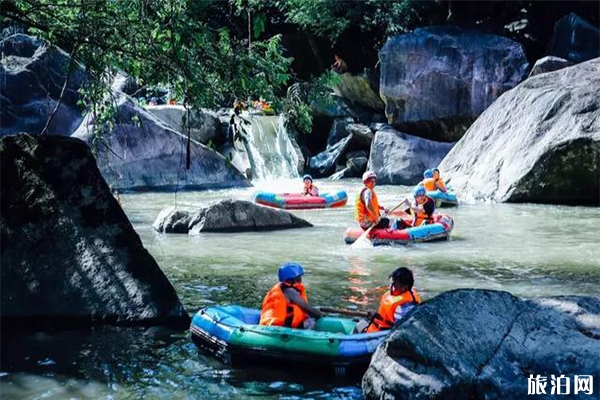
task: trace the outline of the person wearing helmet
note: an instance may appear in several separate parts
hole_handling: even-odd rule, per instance
[[[358,195],[354,207],[354,213],[356,221],[364,231],[375,225],[374,228],[386,228],[390,226],[390,220],[387,218],[381,218],[381,210],[387,211],[384,207],[380,206],[374,189],[377,182],[377,175],[372,171],[366,171],[362,177],[363,183],[365,186]]]
[[[424,187],[426,191],[432,191],[436,190],[435,185],[435,181],[433,178],[434,174],[432,170],[428,169],[424,171],[423,175],[424,179],[419,183],[419,185]]]
[[[414,288],[414,279],[412,271],[405,267],[400,267],[393,271],[389,276],[389,289],[382,295],[377,313],[369,312],[370,317],[370,321],[359,322],[355,328],[357,333],[364,332],[370,333],[390,329],[411,310],[422,302],[417,292]]]
[[[303,181],[304,185],[302,194],[305,196],[319,196],[319,191],[317,187],[313,184],[313,179],[311,175],[307,174],[303,176]]]
[[[426,195],[426,189],[422,186],[416,186],[413,190],[413,194],[414,200],[410,207],[410,211],[413,218],[412,223],[413,227],[419,226],[430,221],[433,214],[435,210],[435,201]]]
[[[319,309],[313,307],[308,303],[308,299],[305,288],[302,283],[302,277],[304,273],[303,267],[296,263],[290,262],[279,267],[278,272],[278,278],[279,282],[272,287],[263,300],[259,324],[269,326],[281,326],[285,327],[311,329],[315,327],[315,318],[323,317]]]

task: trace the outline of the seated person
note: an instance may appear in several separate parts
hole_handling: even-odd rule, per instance
[[[319,191],[317,187],[313,184],[313,179],[311,175],[307,174],[303,177],[304,188],[303,186],[303,188],[302,195],[309,196],[319,196]]]
[[[320,311],[309,304],[305,289],[302,283],[303,268],[298,263],[286,263],[279,268],[278,273],[278,283],[274,285],[264,298],[262,306],[259,325],[278,326],[296,328],[313,329],[315,324],[315,320],[323,316]]]
[[[422,186],[416,186],[413,190],[414,202],[411,203],[410,208],[410,212],[413,218],[412,222],[412,226],[416,227],[429,222],[435,210],[435,201],[426,195],[426,189]]]
[[[364,230],[366,230],[374,226],[374,228],[386,228],[390,227],[390,219],[381,216],[381,211],[388,212],[384,207],[379,205],[378,199],[374,189],[377,177],[374,171],[367,171],[363,174],[362,178],[364,186],[358,196],[355,202],[355,218],[360,227]]]
[[[390,285],[388,291],[385,292],[381,298],[378,311],[375,313],[369,312],[371,316],[368,321],[360,321],[355,328],[356,333],[368,332],[368,333],[391,329],[397,321],[398,321],[421,302],[420,298],[417,292],[413,287],[414,283],[414,278],[411,270],[404,267],[400,267],[393,271],[389,276]]]
[[[424,187],[426,191],[432,191],[436,190],[435,186],[435,182],[433,178],[434,175],[432,169],[428,169],[424,171],[423,175],[424,179],[419,183],[419,185]]]
[[[439,169],[434,167],[433,172],[433,177],[436,189],[440,190],[442,192],[447,192],[447,189],[440,175]]]
[[[341,74],[345,73],[348,69],[347,64],[338,54],[334,54],[334,58],[335,60],[334,64],[331,65],[331,70],[337,73]]]

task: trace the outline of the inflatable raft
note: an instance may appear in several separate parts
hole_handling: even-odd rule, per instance
[[[399,230],[385,229],[372,229],[369,234],[369,239],[373,245],[386,245],[397,244],[404,245],[412,243],[433,241],[440,240],[448,240],[454,223],[450,215],[438,213],[440,214],[433,214],[433,219],[432,223],[414,227]],[[352,244],[365,232],[359,227],[351,227],[346,230],[344,237],[346,244]]]
[[[433,191],[426,191],[427,196],[435,200],[435,205],[437,208],[442,207],[451,207],[458,206],[458,201],[456,195],[451,191],[443,192],[439,190]]]
[[[259,204],[284,209],[315,209],[341,207],[347,203],[347,195],[345,191],[340,191],[335,193],[323,193],[319,196],[307,196],[297,193],[287,193],[279,194],[267,192],[258,192],[255,197],[255,202]]]
[[[200,309],[193,318],[190,328],[193,342],[201,349],[210,353],[235,367],[256,364],[266,364],[278,368],[289,366],[299,370],[330,372],[340,376],[363,372],[368,366],[372,354],[387,335],[388,331],[359,334],[351,334],[357,321],[346,318],[323,317],[317,320],[314,330],[295,329],[283,327],[258,325],[261,311],[234,305],[229,306],[213,306]],[[299,364],[305,365],[300,369]]]

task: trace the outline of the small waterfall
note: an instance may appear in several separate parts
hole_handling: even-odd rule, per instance
[[[238,123],[238,127],[241,127],[244,133],[244,143],[248,153],[249,160],[252,170],[252,180],[274,180],[284,178],[294,178],[298,177],[297,165],[298,165],[298,156],[285,128],[285,119],[280,116],[259,116],[246,113],[242,113],[241,116],[242,121]]]

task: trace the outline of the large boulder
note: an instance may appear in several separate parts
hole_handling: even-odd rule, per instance
[[[580,17],[574,13],[570,13],[556,22],[553,34],[549,44],[548,54],[563,58],[574,63],[578,63],[592,59],[600,56],[600,29]]]
[[[126,215],[114,198],[96,166],[96,162],[88,146],[80,140],[58,136],[35,136],[21,134],[0,139],[1,202],[0,231],[2,244],[0,277],[1,315],[3,326],[32,326],[52,324],[62,327],[93,323],[111,323],[144,324],[173,322],[187,324],[189,320],[174,289],[153,258],[143,246]]]
[[[208,144],[210,141],[214,141],[218,131],[221,128],[219,119],[215,113],[208,110],[204,110],[200,109],[187,112],[183,106],[179,105],[161,105],[159,106],[147,106],[146,110],[160,119],[175,130],[186,135],[189,127],[190,133],[190,137],[204,145]]]
[[[56,107],[68,74],[69,78],[59,106],[48,128],[48,134],[68,136],[76,130],[83,118],[82,109],[77,103],[81,98],[78,92],[86,82],[85,70],[77,63],[72,61],[67,53],[43,40],[23,34],[16,34],[0,41],[0,50],[2,57],[0,68],[0,136],[16,134],[23,132],[38,134],[43,130],[51,114]]]
[[[231,199],[224,199],[209,204],[199,209],[181,209],[174,207],[165,208],[158,215],[153,225],[156,231],[166,233],[182,233],[197,234],[203,232],[229,232],[262,231],[310,227],[312,224],[286,211],[265,207],[246,201]]]
[[[370,75],[366,74],[357,74],[355,75],[348,72],[339,75],[340,81],[333,89],[336,94],[362,106],[377,111],[384,111],[384,104],[379,96],[378,89],[378,83],[377,78],[371,71]]]
[[[505,202],[531,202],[565,204],[582,204],[599,205],[600,181],[600,96],[600,57],[568,68],[532,77],[502,96],[482,114],[439,166],[444,176],[452,178],[452,187],[466,199],[488,199]]]
[[[562,58],[551,56],[547,56],[538,60],[534,65],[528,77],[530,77],[544,73],[550,72],[562,69],[574,64]]]
[[[128,97],[119,93],[116,98],[116,122],[110,131],[99,135],[94,132],[95,120],[90,113],[73,136],[81,139],[97,147],[97,158],[99,167],[106,180],[112,187],[124,190],[173,190],[177,188],[196,189],[218,188],[240,186],[250,186],[245,177],[219,154],[195,141],[190,142],[190,170],[185,169],[187,140],[185,136],[166,125],[156,117],[139,107]],[[105,127],[96,127],[100,130]]]
[[[540,375],[547,378],[546,395],[536,396],[545,399],[556,398],[551,392],[552,382],[551,377],[564,375],[571,380],[570,393],[574,394],[573,381],[576,375],[590,375],[596,377],[600,374],[600,297],[561,296],[522,301],[506,292],[486,290],[463,289],[444,293],[416,308],[401,320],[375,352],[362,382],[363,391],[367,399],[528,399],[529,377]],[[595,394],[599,391],[600,385],[595,378],[592,388]],[[588,399],[588,395],[580,392],[575,398]]]
[[[380,94],[386,105],[386,115],[390,123],[400,130],[419,136],[445,141],[454,141],[459,139],[478,115],[503,93],[517,85],[526,75],[528,65],[522,46],[518,43],[503,37],[455,27],[447,26],[420,28],[410,33],[389,38],[379,54],[381,65]]]
[[[354,136],[349,135],[330,146],[325,150],[309,159],[309,171],[316,177],[320,177],[327,176],[335,172],[336,166],[344,153],[348,148]]]
[[[419,183],[423,178],[423,171],[438,165],[454,144],[433,141],[406,134],[395,130],[389,126],[377,131],[372,145],[367,169],[377,172],[378,184],[412,185]]]

